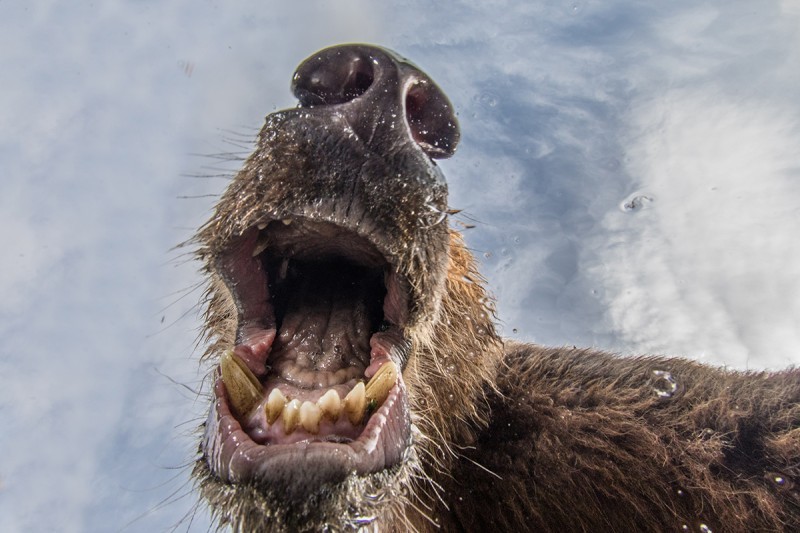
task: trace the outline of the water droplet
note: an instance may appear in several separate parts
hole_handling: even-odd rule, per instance
[[[372,516],[360,516],[362,517],[357,517],[352,521],[354,525],[359,526],[367,526],[371,524],[371,523],[375,521],[376,517]]]
[[[655,200],[653,196],[649,194],[640,192],[636,192],[632,194],[621,203],[620,208],[622,211],[627,213],[636,212],[649,208]]]
[[[656,393],[659,398],[671,398],[677,390],[678,387],[677,382],[670,372],[662,370],[653,370],[654,380],[652,385]]]
[[[767,472],[765,475],[766,479],[768,480],[780,489],[788,489],[792,487],[792,483],[783,473],[779,472]]]
[[[512,330],[514,334],[517,334],[518,333],[518,329],[517,328],[513,328]]]
[[[710,527],[703,523],[702,522],[699,526],[699,531],[702,533],[713,533]]]
[[[498,101],[495,95],[490,92],[486,92],[479,95],[477,99],[480,104],[484,107],[493,108],[497,106]]]
[[[687,524],[683,524],[681,527],[682,530],[685,531],[689,531],[690,528],[689,527]]]
[[[678,496],[684,496],[685,494],[685,492],[681,489],[677,489],[676,493],[677,493]]]

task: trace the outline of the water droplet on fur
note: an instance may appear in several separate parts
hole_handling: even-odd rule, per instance
[[[677,390],[678,387],[677,382],[670,372],[662,370],[654,370],[653,373],[654,377],[653,384],[653,388],[659,398],[671,398]]]
[[[703,523],[702,522],[699,526],[699,531],[702,533],[713,533],[710,527]]]
[[[427,223],[424,227],[432,227],[437,225],[444,221],[447,215],[447,211],[438,207],[433,201],[430,201],[424,205],[428,209],[430,213],[428,217]]]
[[[690,528],[689,527],[687,524],[683,524],[681,527],[681,530],[685,531],[689,531]]]
[[[767,480],[768,480],[781,490],[791,488],[793,483],[789,480],[786,476],[779,472],[767,472],[765,476]]]

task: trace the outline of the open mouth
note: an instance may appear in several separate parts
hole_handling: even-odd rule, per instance
[[[298,466],[302,467],[304,480],[334,481],[350,474],[375,472],[399,463],[410,442],[410,423],[402,372],[409,348],[403,332],[409,309],[407,284],[397,273],[385,255],[367,239],[332,223],[296,218],[261,222],[236,238],[215,260],[215,267],[233,296],[237,310],[237,343],[222,356],[214,390],[216,401],[206,432],[206,454],[220,476],[231,481],[255,480],[290,487],[299,476]]]

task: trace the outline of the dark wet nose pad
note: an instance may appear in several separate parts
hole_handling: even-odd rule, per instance
[[[292,90],[302,107],[330,106],[350,102],[367,93],[377,83],[376,77],[387,71],[395,71],[400,82],[395,84],[398,91],[405,91],[405,117],[413,140],[432,158],[447,158],[454,154],[460,136],[459,127],[451,104],[441,89],[423,72],[414,66],[396,58],[380,48],[360,45],[328,48],[306,59],[296,70],[292,83]]]

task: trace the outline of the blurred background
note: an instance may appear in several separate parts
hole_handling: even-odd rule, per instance
[[[498,300],[500,327],[506,337],[546,344],[592,346],[616,352],[680,355],[736,369],[777,369],[800,363],[800,4],[791,0],[642,2],[573,0],[567,2],[468,0],[448,2],[401,1],[213,2],[0,2],[0,498],[0,531],[207,531],[207,511],[196,507],[188,475],[207,401],[197,394],[205,370],[198,364],[198,265],[175,245],[187,239],[206,218],[268,112],[295,104],[288,88],[294,67],[319,47],[360,40],[384,45],[411,59],[436,80],[454,102],[463,128],[459,153],[443,165],[450,186],[452,207],[464,210],[450,222],[463,229]]]

